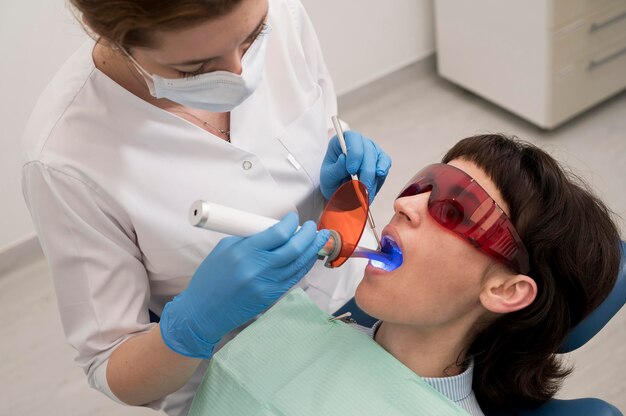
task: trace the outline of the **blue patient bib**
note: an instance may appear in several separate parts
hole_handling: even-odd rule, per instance
[[[194,398],[190,412],[190,416],[245,416],[249,415],[268,416],[304,416],[337,415],[346,416],[447,415],[468,415],[465,411],[435,390],[365,334],[338,320],[330,321],[331,316],[319,309],[301,289],[296,289],[286,296],[213,356],[203,380]]]

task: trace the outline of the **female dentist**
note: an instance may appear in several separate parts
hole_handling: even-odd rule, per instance
[[[329,140],[330,118],[336,111],[336,97],[311,23],[298,0],[120,0],[113,2],[71,0],[74,9],[98,41],[89,41],[69,59],[40,98],[25,132],[26,162],[23,167],[24,195],[52,273],[64,332],[92,386],[121,403],[162,409],[172,415],[185,415],[211,355],[247,323],[297,283],[322,308],[332,312],[352,296],[362,274],[362,265],[329,271],[316,261],[316,253],[329,236],[326,229],[317,233],[314,222],[330,194],[353,174],[358,174],[374,197],[388,173],[392,161],[375,143],[355,132],[347,132],[348,158],[342,155],[336,138]],[[189,226],[186,209],[198,198],[282,219],[276,226],[247,239],[228,237]],[[149,317],[149,310],[160,316],[159,324]]]

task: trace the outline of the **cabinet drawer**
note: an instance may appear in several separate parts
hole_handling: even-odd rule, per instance
[[[552,40],[552,51],[553,67],[561,68],[579,60],[602,51],[610,45],[626,36],[626,0],[621,0],[617,3],[613,2],[607,7],[589,13],[553,33]]]
[[[552,110],[552,118],[556,124],[584,110],[618,92],[626,87],[626,36],[624,38],[612,43],[602,50],[581,58],[567,67],[553,73]]]
[[[602,9],[608,6],[622,2],[624,0],[552,0],[552,25],[548,28],[558,30],[574,21],[579,19],[584,16],[595,11]]]

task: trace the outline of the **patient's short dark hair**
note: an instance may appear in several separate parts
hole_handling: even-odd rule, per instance
[[[606,298],[614,285],[620,263],[619,233],[608,208],[592,194],[580,179],[567,172],[548,154],[532,144],[498,134],[490,134],[466,138],[455,145],[443,158],[444,164],[456,158],[471,161],[486,172],[498,188],[510,209],[510,217],[529,252],[531,271],[527,274],[536,281],[538,288],[537,297],[531,305],[519,311],[502,315],[487,327],[479,331],[468,352],[475,364],[473,388],[482,409],[538,406],[546,402],[556,393],[563,379],[572,370],[563,366],[556,354],[569,331]]]

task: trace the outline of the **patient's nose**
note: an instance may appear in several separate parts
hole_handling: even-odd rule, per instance
[[[422,216],[426,214],[427,210],[427,205],[429,193],[421,194],[398,198],[394,203],[394,210],[396,214],[403,217],[413,225],[418,225],[422,218]]]

